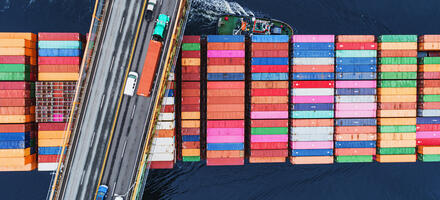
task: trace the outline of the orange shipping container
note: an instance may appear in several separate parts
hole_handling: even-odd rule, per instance
[[[47,72],[54,72],[71,73],[78,73],[79,71],[80,66],[78,65],[38,65],[38,72],[42,73]]]
[[[418,146],[418,153],[423,154],[440,154],[440,146]]]
[[[157,66],[159,62],[160,56],[162,49],[162,42],[157,41],[153,40],[150,40],[147,52],[145,57],[145,61],[143,65],[141,76],[138,82],[137,95],[144,96],[150,96],[150,92],[154,81],[155,79],[155,75],[158,67]]]
[[[35,162],[36,160],[36,154],[32,154],[24,157],[10,157],[6,158],[0,157],[0,167],[15,166],[20,166]]]
[[[0,124],[0,133],[3,132],[28,132],[34,129],[34,124]]]
[[[220,151],[206,151],[207,155],[207,158],[233,158],[244,157],[244,151],[242,150],[224,150]]]
[[[243,98],[245,97],[207,97],[207,102],[208,106],[210,104],[244,104],[245,99]]]
[[[440,35],[421,35],[423,36],[419,36],[419,42],[423,42],[421,43],[428,42],[440,42]]]
[[[249,162],[252,163],[281,163],[286,162],[286,157],[251,157],[253,156],[249,157]]]
[[[290,119],[292,128],[293,127],[313,127],[317,126],[324,127],[333,127],[334,125],[334,120],[332,119]]]
[[[38,137],[39,141],[41,139],[60,139],[64,138],[65,132],[63,131],[38,131]]]
[[[38,80],[41,81],[77,81],[79,77],[79,73],[38,73]]]
[[[200,112],[181,112],[181,117],[183,120],[194,119],[200,119]]]
[[[398,96],[405,95],[417,95],[417,88],[377,88],[378,95],[400,95]]]
[[[31,171],[36,169],[37,167],[37,163],[35,160],[35,162],[24,165],[10,166],[0,166],[0,171]]]
[[[242,111],[246,110],[244,108],[244,104],[208,104],[207,107],[207,112],[229,112]]]
[[[23,55],[31,57],[35,57],[37,56],[36,49],[22,48],[0,48],[0,55],[5,55],[16,56]]]
[[[207,43],[207,50],[244,50],[245,48],[245,43],[241,42],[240,43],[234,42],[227,42],[229,43],[223,42],[211,42]]]
[[[416,147],[416,140],[380,140],[378,141],[377,142],[377,146],[383,148],[400,147]]]
[[[376,140],[376,135],[375,133],[371,133],[369,134],[335,134],[334,136],[335,140],[340,141],[371,141]]]
[[[200,156],[200,149],[182,149],[182,156]]]
[[[244,98],[245,94],[245,93],[244,89],[230,89],[226,88],[224,89],[208,89],[207,91],[207,95],[208,97],[215,96],[228,96],[226,97],[235,96],[239,96]]]
[[[207,68],[207,73],[244,73],[245,71],[245,66],[243,65],[208,65]]]
[[[198,120],[182,120],[181,123],[181,127],[184,128],[200,128],[200,121]]]
[[[0,107],[0,115],[29,115],[35,113],[35,106],[30,106],[26,107]]]
[[[378,122],[377,120],[378,125],[386,126],[387,125],[416,125],[417,118],[377,118]]]
[[[166,137],[174,137],[175,135],[175,131],[174,129],[170,130],[168,129],[163,129],[157,130],[156,128],[156,133],[155,137],[163,138]]]
[[[200,142],[182,142],[182,149],[200,149]]]
[[[335,151],[335,155],[339,156],[343,156],[360,155],[376,155],[376,148],[336,148]]]
[[[440,70],[440,64],[430,64],[422,65],[424,64],[420,65],[419,66],[419,71],[422,72],[439,72]]]
[[[0,47],[5,48],[31,48],[35,49],[36,47],[36,43],[29,40],[23,39],[0,39]]]
[[[253,50],[289,50],[289,43],[285,42],[287,43],[252,43],[251,48]]]
[[[412,50],[417,50],[418,45],[417,42],[386,42],[384,43],[378,43],[378,50],[400,50],[405,49],[409,50],[414,49]]]
[[[54,147],[63,146],[64,142],[64,139],[39,139],[38,142],[38,146],[41,147]]]
[[[290,162],[293,164],[331,164],[335,161],[334,160],[333,156],[309,156],[311,157],[305,156],[301,156],[299,157],[290,157]]]
[[[417,72],[417,65],[380,65],[378,66],[379,72]]]
[[[427,42],[423,43],[419,43],[419,50],[422,51],[431,51],[438,50],[436,51],[440,50],[440,42],[426,43]]]
[[[379,51],[379,57],[417,57],[418,52],[415,48],[414,50],[385,50]]]
[[[0,123],[25,123],[34,122],[35,120],[35,115],[33,114],[29,115],[0,115]]]
[[[420,94],[429,95],[439,95],[440,93],[440,88],[438,87],[433,88],[431,87],[423,87],[425,88],[421,88],[419,89],[420,93]]]
[[[193,96],[200,96],[200,89],[182,89],[181,92],[182,97]]]
[[[269,104],[267,103],[275,104],[279,104],[288,103],[288,97],[286,96],[253,96],[251,99],[251,103],[254,104],[262,104],[260,103]]]
[[[416,133],[378,133],[378,140],[383,140],[381,141],[390,140],[416,140]]]
[[[34,41],[34,42],[37,41],[37,35],[33,33],[15,32],[2,32],[4,33],[0,33],[0,39],[24,39]]]
[[[374,35],[337,35],[336,38],[337,42],[375,42],[376,40]]]
[[[376,133],[377,131],[377,127],[375,126],[337,126],[335,129],[335,133],[340,134],[351,134],[355,133],[360,134],[365,134]]]
[[[30,155],[31,150],[30,149],[32,148],[27,148],[23,149],[0,149],[0,157],[4,158],[7,157],[22,157]]]
[[[379,110],[377,114],[377,117],[416,117],[417,111],[418,110]]]
[[[415,154],[413,155],[377,155],[376,157],[376,161],[380,163],[386,163],[403,162],[416,162],[416,156]]]
[[[290,87],[288,81],[252,81],[251,84],[251,88],[256,88],[269,89],[273,89],[277,88],[282,89]]]
[[[207,119],[244,119],[244,111],[242,112],[207,112]]]
[[[378,98],[378,102],[417,102],[417,96],[415,95],[379,95]]]
[[[200,66],[200,58],[182,58],[181,61],[181,65],[184,66]]]

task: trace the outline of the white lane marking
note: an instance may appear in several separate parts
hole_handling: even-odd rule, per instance
[[[136,108],[136,106],[135,104],[132,112],[130,120],[131,119],[133,119]]]
[[[111,73],[111,69],[112,70],[115,58],[114,54],[112,57],[112,60],[110,66],[110,70],[109,70]]]
[[[127,143],[128,140],[126,140],[124,144],[123,149],[121,156],[121,159],[124,155]]]
[[[89,147],[92,147],[94,139],[96,132],[97,131],[94,131],[92,137],[90,141],[90,143]]]
[[[113,185],[111,197],[113,197],[115,192],[116,186],[116,181]]]
[[[82,175],[80,181],[80,185],[84,184],[83,183],[84,176],[85,174],[85,170],[83,170]]]
[[[105,100],[105,93],[102,97],[102,98],[100,106],[100,111],[102,109],[104,98]]]

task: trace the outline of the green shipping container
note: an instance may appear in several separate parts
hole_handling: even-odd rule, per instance
[[[418,159],[424,162],[440,162],[440,155],[438,154],[418,154]]]
[[[383,57],[378,59],[378,64],[387,64],[391,65],[402,64],[406,64],[408,65],[413,64],[411,65],[417,64],[417,58],[415,57]]]
[[[386,88],[403,87],[417,87],[417,81],[415,80],[381,80],[383,81],[378,81],[378,87],[382,88]]]
[[[419,97],[419,101],[426,102],[440,102],[440,95],[422,95]]]
[[[418,38],[417,35],[382,35],[378,37],[378,42],[418,42]]]
[[[335,161],[339,163],[346,163],[363,162],[373,162],[373,156],[371,155],[358,155],[356,156],[336,156]]]
[[[279,135],[288,134],[288,127],[259,127],[257,128],[251,128],[251,134],[254,135]]]
[[[416,132],[416,125],[394,125],[392,126],[379,126],[379,132],[382,133],[411,133]]]
[[[20,64],[0,64],[0,72],[30,72],[30,65]]]
[[[82,49],[82,42],[80,41],[39,41],[38,44],[38,48],[47,48],[64,49]]]
[[[294,111],[290,113],[290,117],[292,118],[305,119],[310,119],[310,118],[314,119],[319,118],[323,119],[326,118],[333,118],[334,116],[334,111]]]
[[[416,152],[416,148],[410,147],[402,147],[400,148],[378,148],[377,150],[377,154],[382,155],[391,155],[408,154],[415,154]]]
[[[440,64],[440,57],[424,57],[419,60],[419,64]]]
[[[182,159],[183,162],[198,162],[200,161],[200,157],[198,156],[183,156]]]
[[[31,73],[27,72],[0,72],[0,81],[29,81],[34,80],[33,76],[31,79]]]
[[[182,46],[182,51],[200,51],[200,43],[183,43]]]
[[[337,50],[336,53],[336,57],[377,57],[377,51],[375,50]]]
[[[417,79],[417,72],[381,72],[378,74],[378,78],[381,79],[402,79],[413,80]]]

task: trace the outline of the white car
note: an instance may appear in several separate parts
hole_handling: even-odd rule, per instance
[[[127,79],[124,91],[124,94],[129,96],[133,96],[135,92],[138,78],[138,73],[134,72],[130,72]]]
[[[147,6],[147,8],[145,12],[145,19],[147,20],[151,20],[154,10],[155,7],[157,3],[157,0],[149,0]]]

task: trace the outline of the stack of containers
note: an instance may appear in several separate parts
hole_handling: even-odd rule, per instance
[[[29,171],[33,170],[37,167],[36,152],[36,136],[35,125],[31,122],[35,122],[34,83],[24,81],[34,81],[36,68],[36,35],[31,33],[0,33],[0,81],[0,119],[0,171]]]
[[[207,148],[207,165],[244,165],[244,139],[245,97],[245,39],[243,35],[208,35],[207,40],[208,45],[207,52]]]
[[[193,162],[200,161],[200,157],[201,153],[200,148],[200,135],[201,131],[200,122],[201,117],[200,106],[201,101],[200,97],[201,87],[200,79],[201,69],[201,53],[200,36],[184,36],[183,39],[181,59],[181,124],[182,146],[182,160],[185,162]]]
[[[289,69],[289,35],[252,35],[251,84],[251,123],[250,154],[249,163],[281,162],[285,162],[288,155],[288,123]]]
[[[290,158],[291,164],[320,164],[333,163],[333,157],[334,109],[334,35],[294,35],[292,40],[293,44],[292,74],[291,93],[291,111],[290,116],[291,120],[290,137],[292,154]]]
[[[440,49],[440,35],[425,35],[419,37],[419,51],[429,51],[428,54],[430,57],[421,58],[419,62],[418,91],[419,97],[416,136],[418,148],[418,159],[425,162],[436,162],[440,161],[440,81],[440,59],[439,55]]]
[[[59,160],[59,156],[62,150],[62,145],[64,141],[65,137],[64,131],[67,123],[38,123],[38,171],[53,171],[57,169],[58,164]]]
[[[376,97],[376,74],[377,68],[376,64],[377,50],[377,43],[374,35],[337,35],[336,52],[336,79],[335,130],[335,162],[373,162],[373,157],[376,153],[376,139],[377,129],[376,112],[377,108]]]
[[[416,120],[417,98],[417,35],[383,35],[378,38],[379,59],[378,64],[379,73],[378,76],[379,80],[378,85],[378,110],[377,114],[378,120],[378,128],[377,155],[376,160],[379,162],[416,162],[415,150],[416,144]]]
[[[150,149],[150,162],[151,160],[150,169],[172,169],[174,165],[176,156],[175,149],[175,100],[174,96],[175,92],[174,85],[174,73],[170,73],[168,79],[167,88],[165,92],[164,96],[162,100],[162,104],[155,130],[155,134]]]

